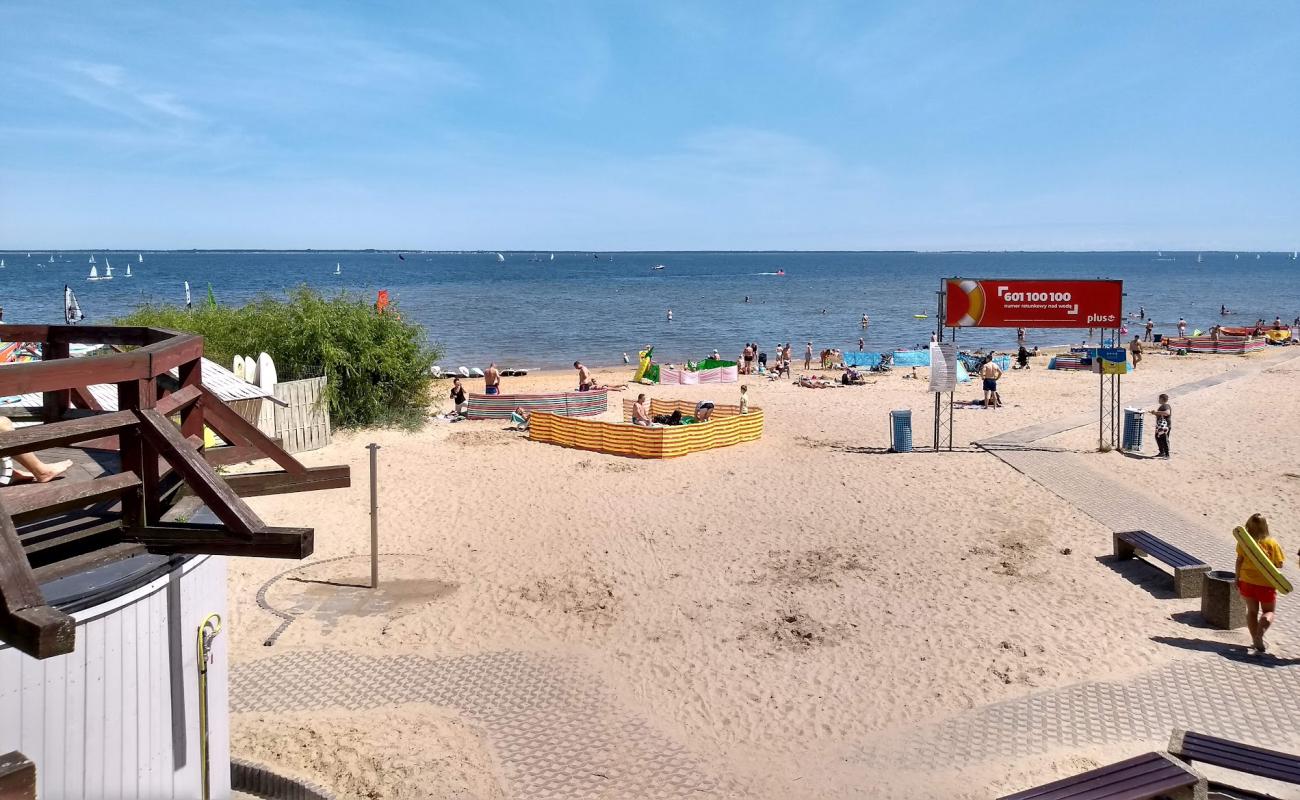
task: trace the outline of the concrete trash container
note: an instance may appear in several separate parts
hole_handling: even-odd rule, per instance
[[[1141,409],[1131,408],[1124,408],[1124,421],[1123,426],[1122,449],[1126,451],[1140,451],[1143,443],[1144,423],[1144,415]]]
[[[890,410],[891,446],[891,451],[899,453],[912,452],[912,437],[911,414],[910,409]]]
[[[1246,627],[1246,605],[1235,585],[1235,572],[1219,570],[1213,570],[1205,574],[1201,599],[1201,613],[1206,622],[1215,628],[1227,630]]]

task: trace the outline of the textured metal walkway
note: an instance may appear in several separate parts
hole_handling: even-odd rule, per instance
[[[412,655],[383,658],[332,650],[287,653],[231,667],[231,710],[269,712],[335,707],[358,710],[414,701],[457,709],[485,729],[505,771],[509,796],[541,800],[564,798],[698,798],[738,796],[742,793],[696,757],[615,702],[596,678],[587,674],[577,662],[517,652],[488,653],[465,657],[433,658]]]

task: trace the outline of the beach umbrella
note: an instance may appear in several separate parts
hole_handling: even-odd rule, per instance
[[[78,301],[69,286],[65,284],[64,297],[64,315],[66,324],[74,324],[84,319],[84,315],[81,310]]]

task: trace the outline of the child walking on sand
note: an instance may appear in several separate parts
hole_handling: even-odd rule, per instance
[[[748,389],[747,385],[740,385],[740,399],[739,404],[740,414],[747,414],[749,410],[749,402],[747,394]]]
[[[1276,590],[1270,586],[1262,573],[1247,559],[1242,546],[1238,543],[1236,555],[1237,588],[1247,604],[1247,626],[1252,639],[1252,646],[1257,656],[1268,651],[1264,636],[1274,621],[1276,602]],[[1254,513],[1247,521],[1245,527],[1247,531],[1274,565],[1281,568],[1285,560],[1281,546],[1270,534],[1266,519],[1260,513]]]

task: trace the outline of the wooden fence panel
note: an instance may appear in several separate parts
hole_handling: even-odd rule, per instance
[[[328,407],[323,399],[326,377],[277,383],[273,391],[276,398],[288,404],[284,406],[276,405],[274,409],[275,435],[281,439],[285,450],[290,454],[324,447],[331,442],[331,431]]]

